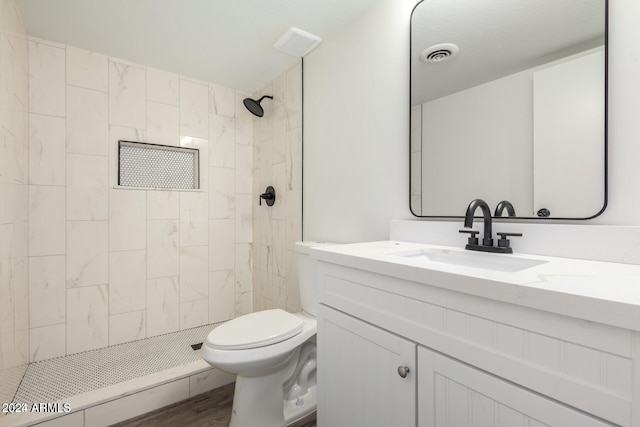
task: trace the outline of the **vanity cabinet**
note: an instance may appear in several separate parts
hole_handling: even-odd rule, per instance
[[[639,364],[637,358],[640,348],[638,334],[634,331],[450,290],[444,287],[415,282],[326,262],[320,262],[318,277],[319,302],[318,323],[318,426],[386,426],[455,427],[478,426],[539,427],[640,426],[637,401]],[[398,367],[408,367],[406,378],[399,376]]]

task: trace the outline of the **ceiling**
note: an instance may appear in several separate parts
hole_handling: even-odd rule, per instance
[[[327,39],[364,13],[373,4],[380,0],[54,0],[16,0],[30,35],[96,52],[250,93],[257,91],[300,59],[273,49],[274,42],[290,27],[296,27],[323,38]]]
[[[412,14],[411,23],[412,106],[531,68],[592,48],[603,45],[605,25],[605,0],[427,0],[418,5]],[[428,65],[419,59],[421,53],[429,47],[441,43],[453,43],[459,47],[459,53],[448,60]]]

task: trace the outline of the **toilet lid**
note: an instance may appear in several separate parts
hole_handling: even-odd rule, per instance
[[[262,347],[286,340],[300,333],[303,328],[303,320],[281,309],[272,309],[253,313],[236,318],[217,327],[210,332],[207,338],[207,343],[213,347],[225,350],[236,350]]]

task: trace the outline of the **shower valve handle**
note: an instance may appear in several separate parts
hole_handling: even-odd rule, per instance
[[[273,194],[269,193],[263,193],[260,195],[260,199],[268,200],[272,200],[274,198]]]
[[[260,194],[259,199],[259,204],[260,206],[263,199],[266,201],[267,206],[271,206],[275,203],[276,195],[275,190],[272,186],[268,186],[265,191],[264,193]]]

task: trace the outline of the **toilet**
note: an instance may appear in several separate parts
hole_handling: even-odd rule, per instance
[[[316,409],[317,395],[316,370],[316,323],[317,297],[315,280],[316,262],[309,257],[309,248],[320,244],[312,242],[296,243],[298,266],[298,279],[302,309],[301,313],[289,313],[280,309],[265,310],[241,316],[225,323],[212,330],[203,344],[201,352],[203,359],[216,368],[237,375],[230,427],[282,427],[301,419]]]

